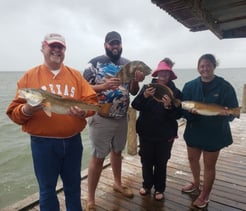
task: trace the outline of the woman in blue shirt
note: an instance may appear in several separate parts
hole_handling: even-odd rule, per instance
[[[184,140],[186,141],[187,147],[188,157],[193,178],[192,182],[182,188],[182,192],[186,193],[190,193],[196,190],[199,190],[200,184],[200,172],[201,168],[199,162],[201,155],[203,155],[204,171],[203,182],[203,186],[199,196],[193,203],[193,205],[199,208],[206,207],[209,201],[209,196],[215,179],[216,169],[216,163],[221,149],[233,143],[229,122],[235,118],[227,113],[227,108],[231,108],[238,107],[238,103],[235,91],[231,84],[222,78],[214,74],[215,69],[217,66],[217,62],[213,54],[203,54],[198,61],[198,71],[200,75],[199,77],[185,84],[182,92],[183,96],[183,100],[189,100],[207,103],[214,103],[223,106],[224,110],[218,116],[204,116],[197,114],[192,110],[183,112],[187,122],[184,134]]]

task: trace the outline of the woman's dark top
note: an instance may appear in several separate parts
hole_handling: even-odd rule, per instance
[[[167,141],[172,140],[177,137],[177,133],[178,127],[177,119],[181,117],[182,112],[181,107],[176,107],[173,105],[168,109],[164,108],[163,103],[158,102],[151,97],[145,98],[143,94],[146,87],[148,86],[144,85],[139,94],[135,98],[131,104],[134,109],[140,111],[136,124],[136,130],[139,136],[144,138],[145,140],[158,141]],[[181,91],[177,89],[174,83],[171,81],[166,85],[174,92],[174,97],[181,100],[182,96]],[[151,83],[156,83],[155,78]]]

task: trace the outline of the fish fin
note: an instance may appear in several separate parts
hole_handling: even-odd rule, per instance
[[[51,104],[47,102],[42,104],[44,105],[43,110],[45,112],[47,116],[51,117],[52,116],[51,109]]]
[[[98,113],[103,116],[108,116],[110,108],[111,108],[112,104],[113,103],[108,103],[104,104],[100,104],[100,109]]]

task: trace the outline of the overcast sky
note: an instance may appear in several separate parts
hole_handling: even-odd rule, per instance
[[[213,53],[218,59],[221,68],[230,67],[246,67],[246,38],[220,40],[211,31],[195,32],[191,32],[163,10],[151,3],[151,0],[39,0],[0,0],[0,10],[1,14],[0,25],[1,32],[0,47],[0,71],[26,71],[27,69],[43,62],[43,57],[40,51],[41,42],[46,33],[55,32],[65,35],[67,46],[66,57],[64,63],[82,71],[88,61],[93,57],[104,54],[104,47],[103,47],[105,35],[108,31],[116,30],[122,35],[123,43],[123,55],[131,60],[142,60],[152,68],[155,68],[158,62],[165,57],[169,57],[175,61],[175,68],[196,68],[196,64],[199,57],[205,53]]]

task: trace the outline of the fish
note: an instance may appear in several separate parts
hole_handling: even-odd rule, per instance
[[[69,114],[69,109],[74,106],[76,106],[83,110],[88,111],[94,111],[98,112],[103,115],[107,115],[112,104],[111,103],[100,105],[102,104],[91,104],[87,102],[82,101],[69,98],[63,98],[62,96],[51,93],[41,89],[35,88],[23,88],[18,90],[18,97],[26,100],[28,104],[32,106],[36,106],[41,104],[44,105],[43,109],[46,114],[50,117],[52,116],[52,113],[61,114]]]
[[[149,75],[151,72],[152,71],[150,67],[143,62],[141,61],[135,60],[137,61],[132,61],[127,64],[123,66],[122,67],[116,75],[116,78],[119,78],[121,83],[129,83],[133,78],[134,80],[135,76],[136,71],[139,71],[143,73],[145,77],[146,76]]]
[[[220,112],[226,108],[217,104],[213,104],[205,103],[194,101],[182,101],[181,103],[182,109],[187,110],[189,110],[188,111],[192,109],[193,110],[197,113],[201,115],[210,116],[220,115],[219,114]],[[241,107],[237,107],[233,108],[229,108],[228,107],[227,112],[235,117],[239,118],[240,116]]]
[[[155,88],[155,92],[153,96],[154,99],[159,102],[163,102],[162,97],[163,99],[164,95],[168,95],[171,100],[172,104],[176,107],[179,107],[181,105],[181,101],[179,99],[175,98],[173,92],[168,86],[156,83],[151,83],[147,85],[147,87],[151,87]]]

